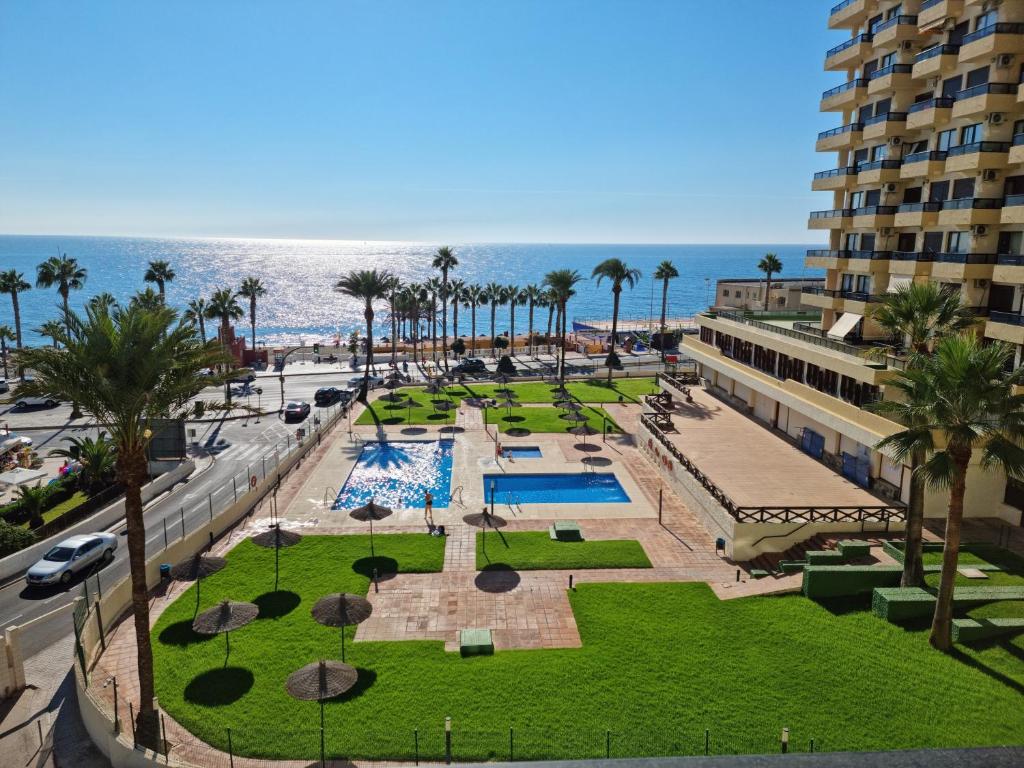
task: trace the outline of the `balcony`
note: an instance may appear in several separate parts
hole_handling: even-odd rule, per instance
[[[853,68],[860,64],[864,57],[871,53],[873,36],[869,33],[863,33],[854,36],[850,39],[826,52],[824,68],[829,71],[833,71]]]
[[[941,209],[941,202],[917,202],[915,203],[905,203],[898,206],[894,221],[894,227],[923,227],[935,225],[938,220],[938,213]]]
[[[896,206],[890,205],[875,205],[852,209],[852,226],[856,228],[876,229],[882,227],[893,227]]]
[[[990,279],[997,259],[996,254],[974,253],[935,253],[931,273],[932,279],[940,280]]]
[[[862,315],[868,315],[868,305],[874,303],[882,303],[887,298],[883,295],[876,295],[862,291],[840,290],[835,292],[838,298],[841,302],[837,308],[843,311],[852,312]]]
[[[930,178],[942,174],[944,170],[947,153],[943,151],[925,151],[910,154],[904,157],[901,167],[900,174],[901,179]]]
[[[1006,195],[1002,209],[1000,219],[1000,224],[1024,224],[1024,194]]]
[[[839,292],[835,290],[815,287],[803,287],[801,295],[801,306],[817,307],[823,309],[834,309],[838,307],[839,303],[837,295]]]
[[[937,97],[914,103],[908,110],[907,123],[907,130],[941,126],[950,120],[954,99],[950,97]]]
[[[997,56],[1001,54],[1017,54],[1024,50],[1024,24],[1000,22],[992,24],[964,36],[961,42],[961,49],[959,53],[959,63],[972,62]]]
[[[896,136],[906,133],[907,112],[887,112],[864,120],[862,138],[866,140]]]
[[[900,178],[900,172],[901,160],[884,159],[858,165],[857,185],[871,184],[895,181]]]
[[[858,78],[826,91],[822,95],[819,110],[823,112],[832,111],[842,111],[854,106],[865,98],[869,80]]]
[[[977,171],[983,169],[1004,169],[1007,165],[1010,146],[1009,142],[981,141],[949,148],[945,168],[946,173],[970,171]]]
[[[889,268],[890,274],[901,276],[915,276],[926,275],[930,273],[935,254],[931,252],[915,252],[893,251],[891,257]]]
[[[814,174],[812,185],[812,191],[830,191],[850,189],[857,184],[857,166],[847,166],[839,168],[823,171]]]
[[[834,269],[841,268],[845,266],[851,252],[847,250],[811,249],[806,252],[805,262],[805,266],[827,269]]]
[[[1008,155],[1008,164],[1015,164],[1024,163],[1024,133],[1017,133],[1012,138],[1011,146]]]
[[[1006,112],[1016,107],[1017,83],[987,83],[962,90],[956,93],[952,113],[952,118],[975,116],[979,117],[994,112]]]
[[[1024,314],[1017,312],[1012,312],[996,310],[991,310],[985,325],[984,337],[1015,344],[1024,344]]]
[[[845,125],[819,133],[815,147],[816,151],[832,151],[851,148],[854,144],[861,143],[863,135],[863,125],[858,122]]]
[[[1024,283],[1024,255],[1014,254],[998,254],[992,277],[994,282],[1007,283]]]
[[[915,40],[918,35],[918,19],[916,15],[898,15],[875,26],[872,32],[873,36],[873,43],[876,48],[887,46],[907,40]]]
[[[943,24],[947,19],[959,17],[963,13],[964,0],[923,0],[918,13],[918,27],[921,32],[928,31]]]
[[[912,87],[912,66],[908,64],[893,64],[875,71],[870,76],[867,91],[869,95],[888,92],[895,90],[904,90]]]
[[[808,229],[840,229],[850,225],[850,218],[853,214],[852,209],[835,209],[831,210],[815,211],[810,214],[808,225]]]
[[[873,11],[876,6],[876,0],[844,0],[831,8],[828,24],[830,29],[855,28],[864,22],[869,12]]]
[[[912,76],[915,80],[919,80],[941,75],[955,70],[958,64],[959,44],[947,44],[936,45],[922,51],[915,56],[912,71]]]
[[[1002,198],[962,198],[944,201],[939,213],[938,224],[942,226],[949,226],[962,227],[980,225],[991,225],[999,223],[1002,204]]]
[[[877,251],[853,250],[849,252],[849,259],[846,267],[855,272],[885,270],[891,255],[891,251]]]

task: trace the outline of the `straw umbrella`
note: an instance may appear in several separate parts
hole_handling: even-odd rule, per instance
[[[247,625],[256,619],[259,613],[258,606],[252,603],[243,602],[224,601],[198,615],[193,622],[192,627],[195,632],[206,635],[212,635],[224,633],[226,641],[226,649],[225,666],[230,652],[230,632]]]
[[[256,545],[265,548],[275,548],[275,591],[278,587],[279,571],[279,552],[280,548],[293,546],[301,541],[302,536],[294,531],[282,530],[279,523],[275,523],[273,527],[253,537],[252,542]]]
[[[577,402],[572,400],[566,401],[560,401],[559,407],[567,411],[582,411],[584,406]]]
[[[324,726],[324,701],[342,694],[354,687],[358,679],[358,673],[356,669],[342,662],[321,660],[305,666],[290,675],[287,679],[285,687],[290,696],[299,700],[320,702],[321,726],[321,733]]]
[[[388,379],[383,386],[390,391],[383,395],[379,399],[394,403],[402,400],[404,396],[402,394],[395,391],[400,385],[399,381],[395,379]]]
[[[583,438],[583,444],[586,445],[587,443],[586,439],[588,435],[593,435],[598,434],[598,431],[585,422],[579,425],[571,428],[567,431],[573,435],[582,436]]]
[[[578,411],[570,410],[561,416],[562,419],[572,422],[579,423],[583,423],[588,421],[588,417]]]
[[[511,398],[506,398],[505,400],[498,403],[498,407],[506,408],[508,411],[508,416],[511,417],[511,409],[520,405]]]
[[[382,520],[394,513],[392,509],[379,505],[378,506],[373,499],[367,504],[356,508],[350,511],[350,517],[358,521],[370,523],[370,530],[371,558],[375,560],[375,553],[373,539],[373,522]]]
[[[503,518],[488,512],[485,507],[482,512],[468,514],[463,517],[463,521],[467,524],[482,530],[482,548],[486,552],[486,529],[489,527],[496,530],[507,526],[507,521]]]
[[[322,625],[340,628],[342,656],[342,661],[345,661],[345,638],[344,631],[346,626],[359,624],[366,620],[372,614],[372,604],[364,598],[356,595],[344,593],[334,593],[319,599],[312,609],[312,614],[315,620]]]
[[[447,423],[447,421],[449,412],[457,406],[449,400],[444,401],[440,401],[433,404],[434,409],[442,411],[445,413],[445,419]]]
[[[171,568],[170,575],[172,579],[184,582],[195,581],[197,586],[196,601],[196,611],[198,612],[200,601],[200,586],[203,579],[223,569],[226,565],[226,560],[221,557],[210,555],[197,554],[192,557],[182,561]]]

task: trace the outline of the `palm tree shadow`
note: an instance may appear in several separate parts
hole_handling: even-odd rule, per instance
[[[164,645],[177,646],[186,646],[196,643],[206,642],[213,639],[215,635],[206,635],[195,632],[192,627],[193,622],[190,618],[170,624],[161,631],[158,636],[158,642]]]
[[[301,598],[297,593],[286,590],[278,590],[259,595],[253,601],[259,608],[258,619],[275,619],[280,618],[292,612],[301,603]]]
[[[1024,684],[991,667],[990,666],[954,647],[949,652],[950,656],[964,664],[980,671],[996,681],[1010,688],[1019,694],[1024,695]]]

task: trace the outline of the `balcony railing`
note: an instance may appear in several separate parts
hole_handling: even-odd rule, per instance
[[[830,16],[835,14],[839,12],[848,7],[858,0],[843,0],[843,1],[832,7],[830,11]]]
[[[918,202],[914,203],[904,203],[897,206],[897,213],[924,212],[935,212],[940,211],[943,203],[937,202]]]
[[[872,260],[889,260],[891,252],[889,251],[861,250],[851,250],[849,253],[849,258],[855,259]]]
[[[833,209],[831,210],[813,211],[810,215],[810,219],[844,218],[852,215],[852,209]]]
[[[934,254],[934,261],[938,263],[973,264],[996,264],[997,254],[975,253],[959,253],[943,252]]]
[[[943,201],[942,206],[942,210],[959,210],[982,209],[990,210],[1002,207],[1002,198],[977,198],[971,197]]]
[[[948,153],[949,157],[961,156],[974,153],[1005,153],[1009,151],[1011,145],[1007,142],[987,141],[968,143],[949,148]]]
[[[954,101],[954,97],[936,97],[913,103],[908,109],[908,113],[915,113],[931,109],[945,109],[952,108]]]
[[[1018,254],[998,254],[996,263],[999,265],[1012,266],[1024,266],[1024,255]]]
[[[891,74],[910,73],[912,69],[912,65],[906,64],[893,64],[886,67],[881,68],[872,72],[869,78],[871,80],[879,79]]]
[[[850,90],[867,86],[869,80],[862,78],[857,78],[834,88],[827,90],[821,94],[823,100]]]
[[[948,154],[944,151],[931,150],[933,151],[923,151],[909,154],[904,157],[903,164],[906,165],[919,162],[930,161],[944,161]]]
[[[1004,207],[1008,207],[1015,206],[1024,205],[1024,194],[1013,194],[1005,197],[1004,202]]]
[[[875,205],[860,207],[852,210],[852,216],[883,215],[892,215],[896,213],[896,206],[892,205]]]
[[[891,260],[907,262],[908,261],[929,262],[933,261],[934,254],[930,252],[902,251],[892,251]]]
[[[903,161],[891,159],[883,159],[859,164],[857,167],[859,173],[860,172],[883,169],[899,169]]]
[[[836,292],[837,297],[842,299],[867,303],[883,303],[887,297],[883,295],[876,295],[863,291],[840,290]]]
[[[878,34],[878,33],[898,25],[912,25],[916,26],[919,18],[915,15],[899,15],[880,23],[873,27],[872,34]]]
[[[961,45],[966,45],[973,42],[995,34],[1024,34],[1024,24],[1020,23],[998,22],[987,26],[966,35],[961,39]]]
[[[914,59],[915,63],[919,63],[932,58],[943,55],[957,55],[961,46],[959,44],[940,44],[924,50],[917,54]]]
[[[836,128],[821,132],[817,135],[819,140],[843,134],[843,133],[861,131],[863,128],[863,124],[859,122],[855,122],[841,126]]]
[[[1017,146],[1024,145],[1024,132],[1020,133],[1015,133],[1012,138],[1012,145]]]
[[[1013,83],[984,83],[956,92],[955,99],[959,101],[987,94],[1016,94],[1017,90],[1017,84]]]
[[[864,126],[873,125],[885,122],[905,122],[907,118],[907,112],[888,112],[882,114],[876,115],[870,118],[866,118],[862,121]]]
[[[1015,325],[1020,326],[1024,326],[1024,314],[1016,312],[1010,312],[993,310],[988,313],[990,321],[998,323]]]
[[[921,5],[920,10],[921,12],[937,5],[944,0],[924,0]]]
[[[858,166],[847,166],[814,173],[813,179],[816,180],[831,178],[848,175],[855,175],[858,171]]]
[[[873,36],[869,33],[864,33],[856,35],[850,39],[826,52],[826,59],[827,59],[850,48],[858,45],[862,43],[868,43],[872,42]]]
[[[851,251],[847,250],[814,249],[813,249],[806,250],[806,257],[811,258],[815,257],[826,258],[849,258]]]

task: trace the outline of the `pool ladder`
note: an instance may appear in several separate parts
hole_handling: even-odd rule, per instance
[[[325,509],[331,509],[332,506],[338,495],[338,491],[332,487],[326,487],[325,490],[323,500],[323,505]]]
[[[522,514],[521,502],[519,496],[513,497],[509,491],[506,498],[506,505],[513,514]]]
[[[449,498],[449,505],[458,497],[458,504],[463,507],[466,507],[463,498],[463,486],[459,484],[455,489],[451,491]]]

